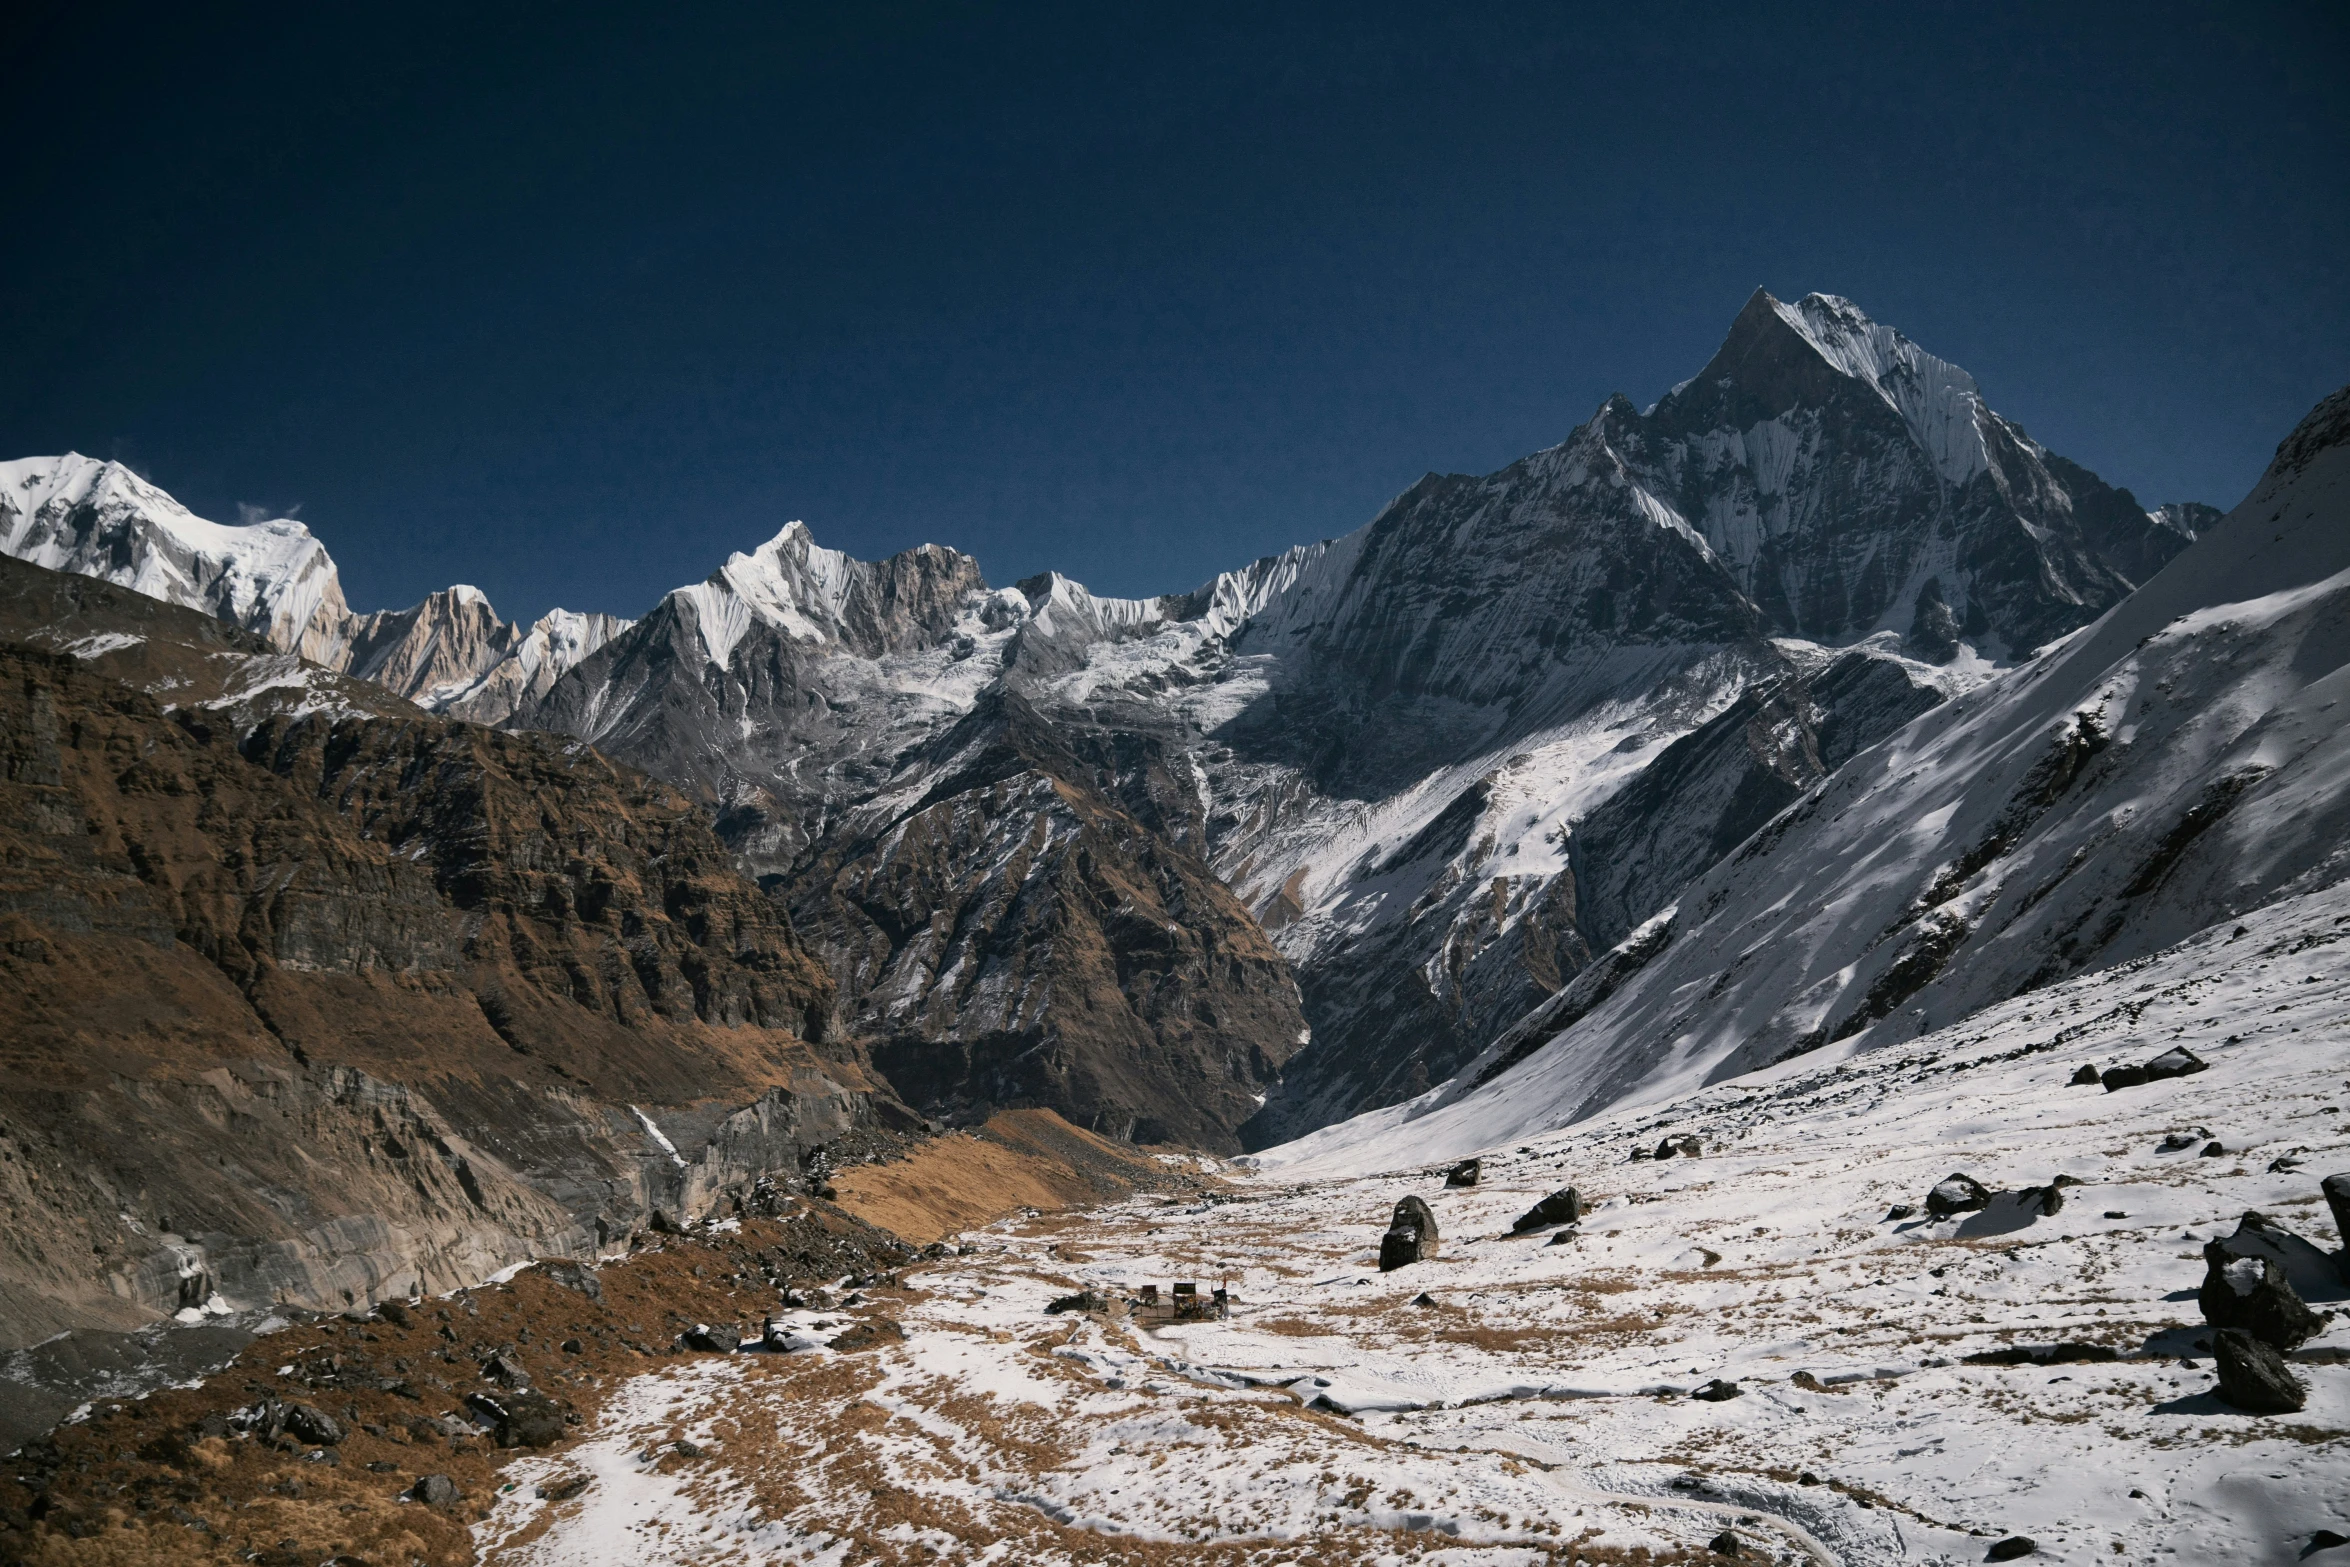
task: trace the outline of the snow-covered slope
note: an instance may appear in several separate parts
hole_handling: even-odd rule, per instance
[[[516,1455],[476,1536],[492,1559],[567,1565],[643,1560],[683,1539],[708,1558],[851,1560],[913,1546],[1015,1562],[1318,1563],[1523,1567],[1549,1562],[1701,1561],[1726,1527],[1745,1561],[1823,1567],[1980,1564],[2000,1539],[2029,1538],[2033,1561],[2275,1565],[2312,1561],[2317,1530],[2350,1531],[2350,1323],[2338,1319],[2291,1358],[2309,1398],[2300,1414],[2254,1415],[2216,1398],[2200,1249],[2256,1208],[2297,1234],[2292,1276],[2323,1307],[2350,1299],[2318,1181],[2350,1166],[2343,1079],[2350,1066],[2350,885],[2336,884],[2111,973],[2073,978],[1906,1045],[1831,1064],[1815,1057],[1497,1148],[1468,1189],[1421,1156],[1371,1170],[1286,1162],[1184,1203],[1168,1196],[1004,1221],[914,1269],[891,1309],[904,1333],[870,1350],[662,1358],[613,1391],[591,1436],[564,1455]],[[1425,1199],[1442,1230],[1435,1257],[1378,1272],[1380,1230],[1404,1196]],[[2074,1076],[2179,1044],[2204,1055],[2209,1072],[2111,1093]],[[1230,1316],[1175,1324],[1123,1309],[1178,1279],[1229,1287]],[[1941,1220],[1913,1211],[1954,1170],[2010,1198]],[[1582,1194],[1584,1218],[1512,1233],[1519,1215],[1567,1184]],[[579,1501],[549,1500],[539,1487],[579,1473],[594,1479]],[[1697,1138],[1702,1157],[1640,1158],[1666,1136]],[[1102,1316],[1048,1308],[1083,1289],[1116,1304]],[[843,1319],[809,1311],[787,1318],[809,1343]]]
[[[618,617],[556,610],[529,628],[502,621],[479,590],[459,584],[404,610],[355,614],[345,600],[334,563],[322,544],[297,520],[278,519],[231,526],[199,519],[169,495],[120,464],[69,454],[0,463],[0,552],[45,568],[96,577],[165,601],[204,611],[262,636],[284,652],[375,682],[427,708],[494,724],[542,693],[565,669],[631,623]]]
[[[2008,673],[1928,713],[1851,762],[1677,894],[1675,905],[1507,1033],[1454,1081],[1416,1101],[1328,1130],[1282,1157],[1394,1159],[1469,1150],[1818,1051],[1822,1060],[1896,1043],[2074,975],[2144,956],[2278,900],[2332,886],[2350,874],[2350,576],[2350,389],[2323,402],[2284,443],[2263,481],[2223,524],[2100,622]]]

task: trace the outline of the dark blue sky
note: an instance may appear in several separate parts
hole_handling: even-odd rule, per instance
[[[0,456],[74,448],[125,458],[207,516],[299,504],[365,609],[468,579],[513,615],[560,604],[633,613],[798,515],[826,542],[868,557],[929,539],[971,550],[998,583],[1053,566],[1111,593],[1178,590],[1260,553],[1353,528],[1426,469],[1485,471],[1560,438],[1616,389],[1644,404],[1702,364],[1750,290],[1840,292],[1978,375],[1995,407],[2145,500],[2236,501],[2295,418],[2350,374],[2350,52],[2341,7],[1300,7],[842,8],[512,7],[495,21],[422,7],[138,10],[84,2],[14,33],[0,125],[11,211],[0,266]]]

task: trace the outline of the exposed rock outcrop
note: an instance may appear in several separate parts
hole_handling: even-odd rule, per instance
[[[0,1128],[8,1255],[0,1267],[0,1317],[13,1344],[73,1325],[127,1326],[163,1312],[287,1301],[337,1309],[399,1290],[448,1288],[534,1254],[585,1254],[641,1225],[655,1206],[701,1212],[815,1146],[873,1134],[896,1109],[853,1057],[819,1047],[833,986],[775,903],[743,877],[686,796],[578,747],[431,717],[374,689],[297,662],[216,621],[102,584],[0,560],[0,1032],[13,1089]]]

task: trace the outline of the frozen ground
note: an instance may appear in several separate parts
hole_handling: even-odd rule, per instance
[[[2311,1396],[2301,1415],[2246,1416],[2217,1401],[2196,1303],[2200,1244],[2258,1208],[2333,1251],[2318,1179],[2350,1165],[2349,890],[2337,886],[2225,923],[2159,955],[1993,1007],[1954,1027],[1837,1063],[1788,1065],[1490,1151],[1475,1189],[1445,1190],[1437,1169],[1361,1169],[1324,1143],[1313,1164],[1237,1172],[1219,1200],[1017,1220],[971,1238],[977,1250],[914,1274],[902,1344],[684,1362],[636,1381],[583,1451],[513,1465],[516,1485],[478,1532],[489,1560],[535,1562],[868,1560],[1516,1563],[1699,1551],[1727,1524],[1760,1560],[1979,1562],[1997,1537],[2031,1535],[2044,1561],[2297,1562],[2320,1527],[2350,1532],[2350,1363],[2350,1323],[2332,1326],[2297,1357]],[[1119,1297],[1182,1277],[1231,1281],[1232,1319],[1180,1327],[1044,1313],[1050,1299],[1083,1285]],[[1889,1220],[1954,1170],[2006,1191],[2077,1177],[2054,1216]],[[1445,1237],[1439,1258],[1381,1275],[1375,1249],[1390,1206],[1408,1192],[1430,1200]],[[2079,1066],[2142,1060],[2182,1042],[2212,1063],[2206,1074],[2109,1093],[2068,1082]],[[1507,1232],[1536,1198],[1571,1182],[1594,1208],[1571,1241]],[[1965,1363],[1982,1352],[2060,1343],[2111,1346],[2117,1361],[2014,1366]],[[537,1482],[581,1468],[596,1478],[575,1500],[541,1500]],[[1700,1138],[1703,1157],[1633,1161],[1667,1134]],[[1727,1402],[1688,1396],[1714,1377],[1740,1384]]]

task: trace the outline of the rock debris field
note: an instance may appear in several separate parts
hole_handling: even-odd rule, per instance
[[[1837,1062],[1812,1058],[1505,1147],[1486,1149],[1474,1185],[1445,1184],[1456,1153],[1409,1171],[1352,1171],[1321,1141],[1313,1164],[1234,1169],[1220,1191],[999,1223],[907,1273],[898,1340],[858,1353],[700,1355],[632,1379],[574,1448],[521,1460],[475,1536],[486,1559],[521,1562],[851,1561],[1598,1562],[2302,1561],[2350,1523],[2350,1333],[2322,1177],[2350,1168],[2350,1051],[2343,1034],[2350,898],[2337,890],[2283,903],[2150,959],[2017,999],[1901,1047]],[[2263,1215],[2316,1330],[2275,1357],[2303,1407],[2260,1414],[2219,1396],[2214,1328],[2197,1298],[2250,1211]],[[1141,1319],[1120,1306],[1180,1278],[1230,1287],[1230,1315],[1182,1323]],[[1441,1228],[1435,1254],[1381,1271],[1380,1246],[1396,1204],[1423,1198]],[[2080,1070],[2144,1065],[2181,1046],[2206,1069],[2108,1087]],[[1533,1205],[1573,1184],[1580,1220],[1512,1232]],[[563,1501],[538,1494],[550,1477],[590,1477]],[[1091,1290],[1107,1311],[1046,1309]]]

